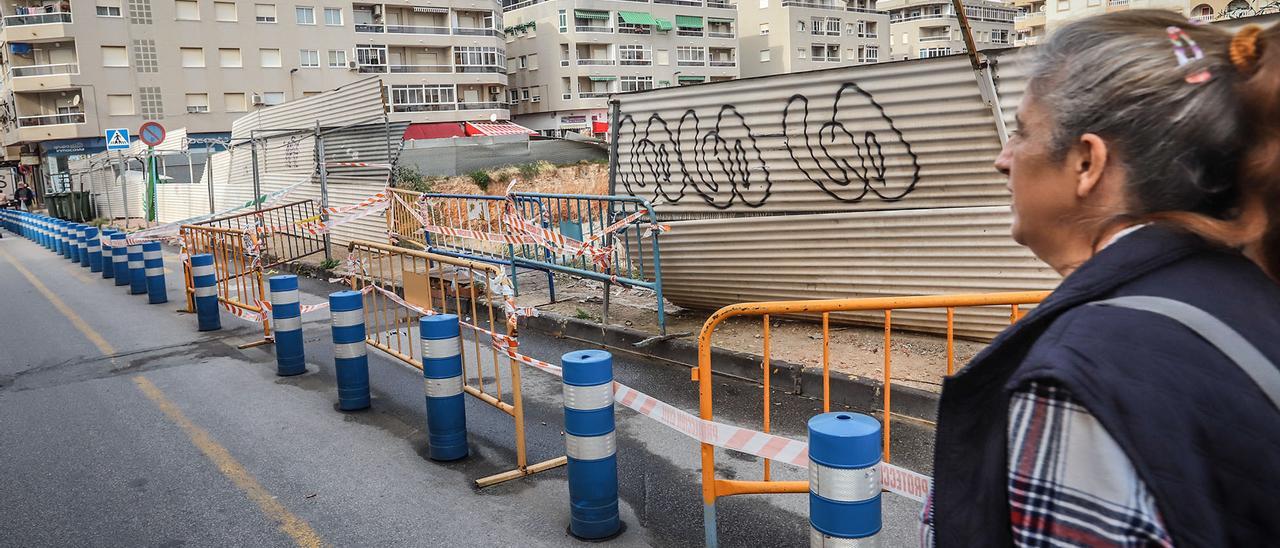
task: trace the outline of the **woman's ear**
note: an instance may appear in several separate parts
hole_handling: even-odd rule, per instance
[[[1091,195],[1096,190],[1103,177],[1109,157],[1109,151],[1106,143],[1099,135],[1087,133],[1081,136],[1069,159],[1070,166],[1075,170],[1077,181],[1076,194],[1078,198],[1084,199]]]

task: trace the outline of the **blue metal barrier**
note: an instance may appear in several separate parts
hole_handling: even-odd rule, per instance
[[[877,537],[882,525],[880,476],[877,468],[881,460],[881,424],[874,418],[863,414],[848,412],[828,412],[813,417],[808,421],[810,462],[809,467],[811,546],[879,546]]]
[[[221,329],[219,304],[216,287],[216,274],[213,254],[193,254],[190,259],[190,264],[195,305],[198,322],[198,331],[212,331]]]
[[[571,507],[569,531],[573,536],[588,540],[602,540],[616,535],[621,529],[618,502],[618,487],[614,409],[612,355],[601,350],[581,350],[562,355],[565,443],[568,460],[567,469]]]
[[[439,314],[420,317],[420,332],[430,458],[439,461],[451,461],[465,458],[468,454],[459,317],[455,314]]]
[[[296,275],[277,275],[269,278],[270,298],[273,331],[275,335],[275,348],[277,360],[277,376],[291,376],[306,373],[298,280]]]

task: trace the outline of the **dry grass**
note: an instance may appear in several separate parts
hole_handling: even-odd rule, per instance
[[[516,190],[524,192],[606,195],[608,187],[608,171],[606,165],[589,163],[560,167],[556,167],[544,161],[536,163],[538,174],[530,178],[521,174],[521,168],[517,166],[507,167],[489,171],[493,183],[485,193],[467,176],[452,177],[433,183],[434,191],[441,193],[502,195],[512,179],[519,179]]]

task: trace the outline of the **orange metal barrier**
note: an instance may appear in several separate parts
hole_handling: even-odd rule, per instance
[[[499,286],[503,271],[499,266],[373,242],[357,240],[350,243],[348,263],[358,269],[351,277],[352,289],[362,291],[372,285],[375,290],[366,292],[364,306],[367,344],[417,369],[422,369],[418,324],[419,313],[402,305],[402,301],[425,310],[456,314],[461,318],[463,378],[465,392],[513,417],[515,423],[516,469],[476,480],[477,486],[484,487],[567,464],[564,456],[533,464],[527,464],[520,364],[492,345],[490,332],[504,335],[514,342],[517,338],[516,324],[505,316],[503,296]],[[504,389],[503,368],[508,372]]]
[[[1010,306],[1010,324],[1022,317],[1019,306],[1039,303],[1048,295],[1047,291],[1001,293],[767,302],[744,303],[727,306],[716,312],[705,322],[698,339],[698,367],[692,370],[692,379],[699,383],[701,419],[713,420],[711,343],[716,327],[729,318],[744,316],[758,316],[763,318],[763,383],[762,431],[770,432],[770,363],[771,357],[770,316],[820,316],[822,324],[823,412],[830,412],[830,317],[832,313],[883,311],[884,329],[883,407],[882,411],[884,462],[890,462],[892,373],[891,348],[892,314],[894,310],[915,309],[946,309],[947,375],[954,373],[954,312],[956,308],[996,306]],[[715,474],[715,446],[703,442],[701,446],[703,495],[705,507],[704,525],[711,535],[715,526],[715,502],[718,497],[742,494],[805,493],[809,491],[808,481],[775,481],[771,479],[770,460],[764,459],[763,480],[732,480],[717,478]]]
[[[181,225],[180,232],[186,255],[213,254],[218,298],[233,314],[262,322],[264,339],[240,347],[245,348],[272,342],[269,318],[261,304],[268,300],[266,286],[263,278],[257,241],[250,233],[238,229],[196,225]],[[194,286],[189,261],[184,261],[184,278],[188,312],[194,312]]]
[[[293,202],[262,208],[258,210],[216,218],[196,223],[194,225],[238,230],[243,232],[257,234],[259,238],[258,244],[261,249],[262,268],[269,268],[324,251],[324,237],[310,233],[301,225],[321,219],[321,210],[319,204],[312,200],[299,200]]]

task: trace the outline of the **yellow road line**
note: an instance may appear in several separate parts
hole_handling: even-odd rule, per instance
[[[226,449],[215,441],[205,430],[191,422],[163,393],[160,389],[145,377],[138,376],[133,379],[140,390],[172,421],[184,430],[194,444],[217,468],[254,502],[271,519],[277,522],[279,529],[290,536],[299,547],[318,547],[323,545],[319,535],[304,521],[293,514],[264,488]]]
[[[98,333],[93,329],[56,295],[51,291],[36,277],[20,263],[5,251],[0,250],[0,257],[4,257],[21,274],[60,312],[105,355],[110,356],[115,354],[116,350]]]

